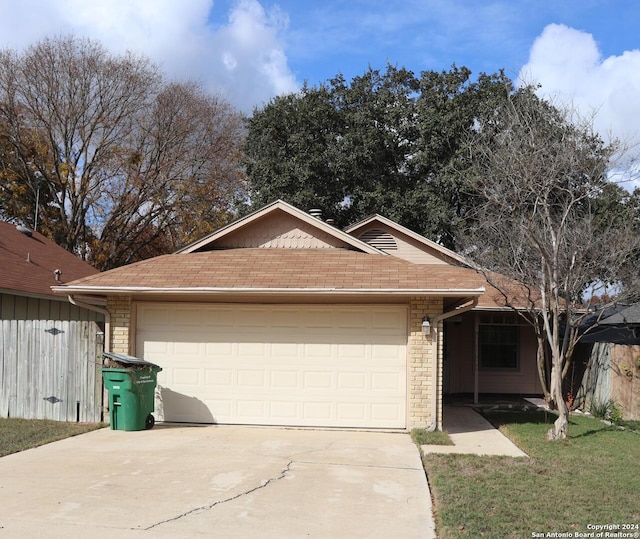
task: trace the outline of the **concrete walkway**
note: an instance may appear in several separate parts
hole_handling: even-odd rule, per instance
[[[465,406],[444,406],[444,416],[443,427],[449,434],[454,446],[432,445],[425,445],[421,446],[423,453],[493,455],[519,457],[527,457],[527,455],[471,407]]]
[[[167,539],[199,537],[285,539],[308,538],[376,538],[431,539],[435,537],[429,489],[417,449],[407,433],[261,428],[222,426],[176,426],[158,425],[150,431],[128,432],[103,429],[0,458],[0,538],[152,538]]]

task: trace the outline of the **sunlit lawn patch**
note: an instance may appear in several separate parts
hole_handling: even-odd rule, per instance
[[[556,417],[543,413],[494,412],[486,416],[532,458],[518,458],[460,455],[425,455],[424,462],[434,498],[439,539],[462,537],[523,538],[546,532],[589,532],[588,525],[614,523],[640,523],[640,435],[632,430],[619,430],[590,417],[572,416],[568,440],[560,442],[545,442],[545,432]]]
[[[61,422],[48,420],[31,420],[15,418],[0,418],[0,457],[72,436],[95,430],[102,425],[92,424]]]

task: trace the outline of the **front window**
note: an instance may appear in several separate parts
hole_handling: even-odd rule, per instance
[[[519,367],[519,327],[516,325],[485,325],[481,324],[479,328],[479,361],[481,369],[500,369],[517,370]]]

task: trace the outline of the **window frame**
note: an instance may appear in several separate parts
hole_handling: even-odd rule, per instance
[[[521,343],[520,326],[522,325],[515,314],[510,316],[501,314],[497,316],[489,316],[485,315],[480,318],[478,336],[478,366],[480,371],[495,372],[502,372],[511,373],[520,372],[520,361]],[[483,356],[491,355],[493,354],[483,354],[483,348],[486,346],[501,347],[503,351],[507,348],[511,349],[510,354],[514,364],[513,366],[495,366],[483,364]],[[486,342],[487,338],[486,333],[487,331],[502,332],[500,336],[493,336],[498,342],[492,343]],[[506,333],[511,333],[510,338],[505,338]],[[504,352],[499,353],[502,356]]]

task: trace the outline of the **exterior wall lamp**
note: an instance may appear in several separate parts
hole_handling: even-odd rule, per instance
[[[429,335],[431,331],[431,327],[429,318],[425,315],[423,318],[421,327],[422,329],[422,333],[426,335]]]

